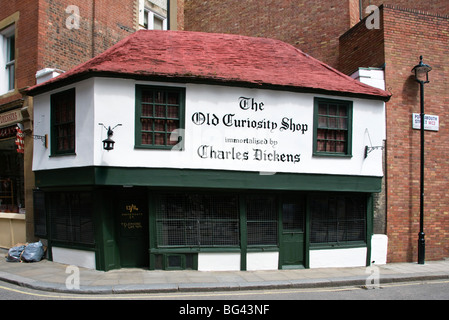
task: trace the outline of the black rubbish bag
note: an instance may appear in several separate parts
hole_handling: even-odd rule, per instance
[[[43,245],[40,240],[39,242],[31,243],[27,245],[23,251],[21,258],[23,262],[40,262],[44,255],[44,250]]]
[[[10,248],[6,257],[6,261],[9,262],[20,262],[21,258],[21,255],[24,250],[26,246],[24,245],[20,245],[22,246],[18,246]]]

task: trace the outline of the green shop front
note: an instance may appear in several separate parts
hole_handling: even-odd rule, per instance
[[[198,170],[182,170],[99,168],[90,168],[59,170],[37,173],[36,178],[41,187],[35,191],[35,220],[37,236],[48,240],[49,253],[56,252],[55,261],[74,262],[64,256],[78,256],[79,261],[91,261],[83,266],[104,270],[132,267],[169,270],[191,269],[196,270],[257,270],[313,267],[314,257],[329,250],[353,260],[352,265],[369,264],[372,229],[372,194],[380,189],[380,179],[364,177],[279,174],[269,175],[239,172],[217,172]],[[73,184],[69,187],[64,184],[68,178]]]

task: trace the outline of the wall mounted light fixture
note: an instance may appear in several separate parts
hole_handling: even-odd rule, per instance
[[[122,126],[122,124],[118,124],[114,127],[111,130],[111,126],[107,127],[102,123],[99,123],[99,125],[102,125],[107,131],[107,139],[103,140],[103,149],[109,151],[114,149],[115,141],[111,138],[113,135],[113,130],[119,126]]]

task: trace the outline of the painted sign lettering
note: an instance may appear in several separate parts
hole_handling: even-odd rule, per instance
[[[218,142],[222,143],[223,141],[211,140],[196,147],[196,155],[201,159],[228,160],[245,161],[290,163],[295,164],[301,162],[301,154],[297,152],[282,152],[275,149],[283,142],[285,148],[289,141],[288,134],[293,134],[301,136],[306,136],[309,132],[309,124],[289,115],[280,116],[275,112],[270,114],[268,106],[264,102],[259,101],[252,97],[240,96],[238,99],[237,110],[231,113],[219,114],[211,112],[204,112],[198,111],[193,113],[191,117],[191,122],[197,126],[216,128],[225,133],[224,142],[228,147],[218,146]],[[255,137],[240,136],[252,131]],[[286,137],[280,141],[279,134]],[[288,147],[296,149],[298,145]]]

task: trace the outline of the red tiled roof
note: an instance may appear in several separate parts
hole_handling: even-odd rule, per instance
[[[286,43],[276,40],[235,35],[180,31],[151,31],[144,30],[136,32],[118,43],[100,55],[49,81],[32,87],[28,90],[31,96],[84,77],[103,75],[107,75],[175,81],[232,84],[254,87],[283,88],[290,90],[327,92],[335,94],[368,96],[375,99],[388,100],[390,96],[388,92],[366,85],[349,77]]]

